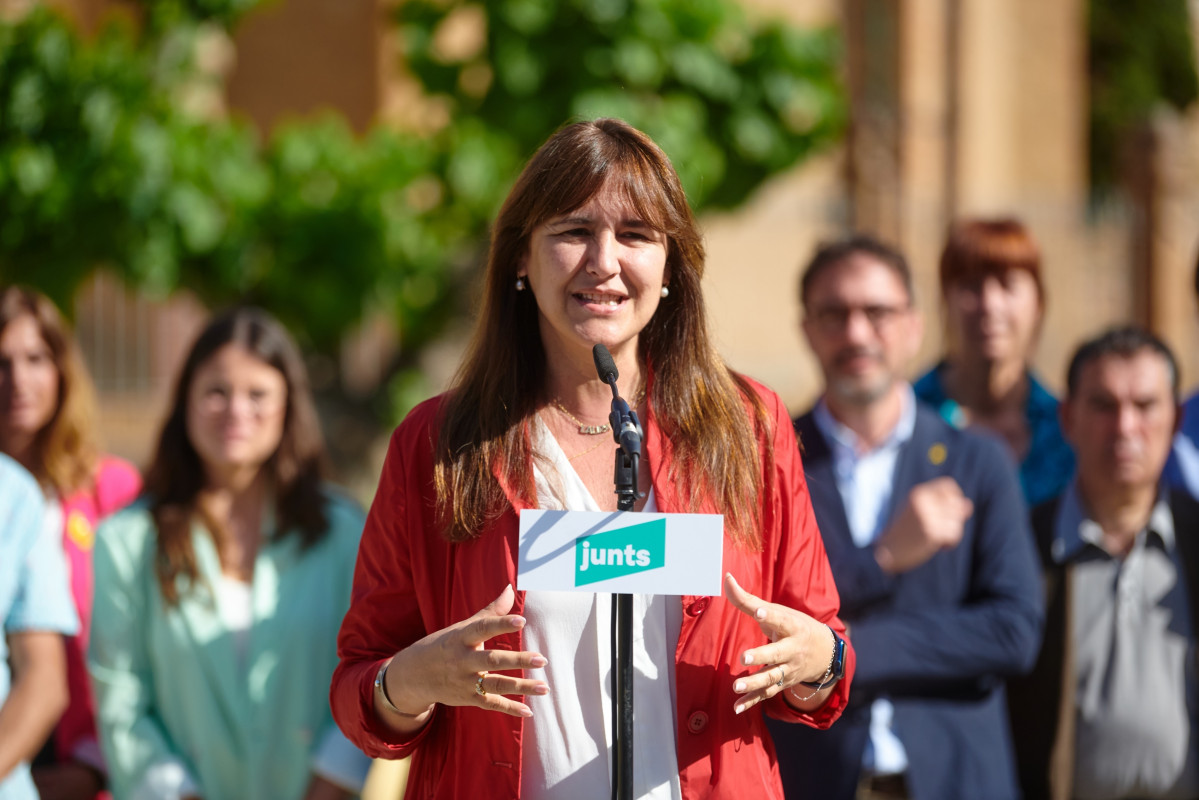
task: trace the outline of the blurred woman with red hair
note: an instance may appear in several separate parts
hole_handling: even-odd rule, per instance
[[[1024,224],[1013,218],[962,220],[952,227],[940,261],[940,283],[946,315],[948,348],[944,360],[914,384],[918,398],[937,407],[944,419],[959,427],[973,425],[992,431],[1006,443],[1020,465],[1019,476],[1026,500],[1031,507],[1060,493],[1073,473],[1073,454],[1061,434],[1057,413],[1058,400],[1033,376],[1031,363],[1044,315],[1045,297],[1039,248]]]
[[[96,734],[94,710],[85,663],[92,599],[92,549],[97,522],[132,501],[141,487],[138,473],[129,463],[101,453],[96,446],[94,391],[70,329],[53,303],[45,296],[30,289],[14,286],[0,291],[0,450],[20,463],[37,479],[48,501],[47,525],[60,529],[72,593],[81,624],[78,635],[67,638],[66,654],[70,701],[49,742],[34,764],[33,776],[42,798],[93,798],[103,789],[105,772]]]

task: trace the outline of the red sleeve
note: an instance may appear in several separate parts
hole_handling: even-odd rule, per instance
[[[797,609],[829,625],[841,637],[846,639],[844,676],[835,686],[827,701],[817,710],[807,713],[794,710],[780,694],[765,705],[770,715],[789,722],[800,722],[818,728],[827,728],[841,715],[847,703],[856,661],[854,650],[847,636],[845,624],[839,619],[839,597],[817,525],[803,470],[801,457],[790,418],[778,397],[770,392],[765,399],[773,417],[774,451],[774,470],[771,502],[774,507],[780,529],[773,559],[773,584],[776,588],[775,602]]]
[[[409,536],[420,533],[407,530],[410,519],[420,519],[419,510],[410,516],[407,504],[422,502],[420,495],[410,496],[405,467],[417,470],[431,460],[414,452],[412,429],[406,422],[392,436],[375,499],[370,509],[359,548],[350,605],[339,632],[338,647],[339,664],[333,675],[330,696],[333,715],[344,734],[370,757],[393,758],[407,757],[434,726],[438,710],[433,711],[434,718],[412,737],[400,738],[377,719],[373,702],[373,681],[382,662],[426,634],[413,581]]]

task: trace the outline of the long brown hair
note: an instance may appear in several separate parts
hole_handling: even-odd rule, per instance
[[[197,498],[207,482],[202,462],[187,433],[187,401],[196,370],[225,345],[235,344],[281,373],[286,383],[285,419],[279,447],[263,466],[275,493],[275,514],[277,535],[297,535],[305,548],[324,537],[327,527],[321,484],[324,456],[324,445],[302,358],[295,344],[282,325],[261,309],[241,307],[214,317],[194,343],[186,359],[174,390],[172,407],[164,423],[153,459],[145,474],[145,489],[157,532],[156,570],[163,596],[170,606],[179,602],[178,578],[182,575],[190,586],[200,577],[191,537],[192,521],[200,520],[219,543],[224,531],[198,507]]]
[[[98,451],[94,439],[96,408],[94,388],[70,328],[52,301],[39,292],[20,286],[11,286],[0,291],[0,332],[19,317],[27,316],[33,319],[43,340],[50,349],[59,380],[58,395],[54,416],[35,436],[31,463],[26,465],[44,489],[52,489],[61,497],[88,485],[93,478],[98,458]]]
[[[531,292],[513,291],[519,260],[527,250],[530,233],[549,218],[579,208],[609,182],[626,196],[644,220],[667,236],[670,290],[639,337],[639,359],[654,372],[649,398],[654,416],[672,447],[671,478],[699,511],[703,496],[711,496],[727,518],[734,541],[760,547],[762,459],[773,459],[773,452],[759,453],[757,434],[769,425],[763,403],[745,381],[724,365],[711,343],[700,285],[705,261],[702,238],[675,171],[665,154],[644,134],[618,119],[567,124],[552,136],[529,161],[503,205],[493,229],[481,311],[470,346],[442,410],[434,476],[438,507],[450,541],[471,539],[504,510],[505,497],[491,470],[498,464],[526,500],[533,501],[532,450],[525,427],[544,398],[546,360],[538,325],[539,312]]]

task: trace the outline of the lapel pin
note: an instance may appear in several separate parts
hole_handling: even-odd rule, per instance
[[[928,458],[930,463],[935,466],[941,465],[947,459],[947,449],[943,443],[938,442],[932,445],[928,451]]]

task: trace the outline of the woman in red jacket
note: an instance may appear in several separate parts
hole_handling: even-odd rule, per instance
[[[635,796],[642,798],[782,797],[775,760],[760,711],[821,727],[831,724],[845,706],[854,657],[843,643],[838,600],[815,523],[788,414],[775,394],[724,367],[709,340],[700,285],[705,260],[701,238],[672,165],[649,138],[617,119],[570,124],[551,137],[526,166],[494,224],[482,314],[453,389],[415,409],[394,434],[361,545],[351,607],[343,623],[331,696],[335,717],[349,737],[372,756],[396,758],[415,752],[407,797],[607,798],[610,794],[608,601],[589,594],[515,590],[519,510],[526,508],[613,511],[610,389],[597,378],[591,347],[604,343],[619,369],[619,389],[646,423],[638,511],[724,513],[726,534],[723,597],[635,597]]]
[[[97,522],[132,501],[141,487],[140,476],[130,463],[99,453],[94,438],[94,391],[70,329],[48,297],[29,289],[13,286],[0,291],[0,451],[12,457],[36,477],[47,497],[50,522],[59,532],[66,558],[72,594],[81,623],[78,635],[68,637],[66,645],[69,703],[51,738],[33,765],[33,777],[43,800],[92,800],[103,788],[105,771],[96,733],[93,701],[84,661],[88,640],[92,601],[92,549]]]

